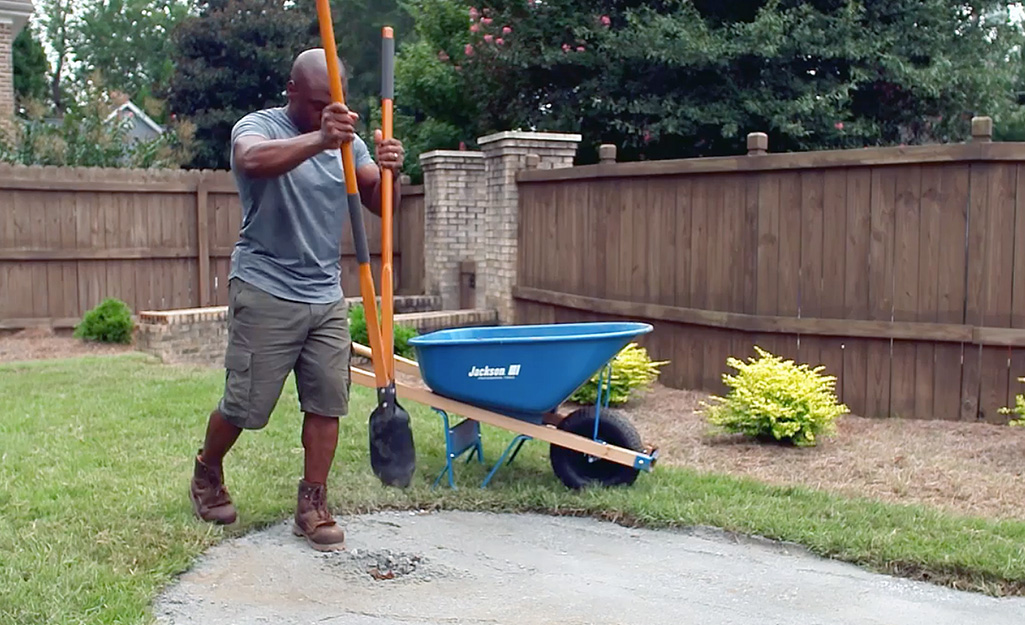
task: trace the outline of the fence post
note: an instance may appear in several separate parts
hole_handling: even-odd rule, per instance
[[[761,132],[753,132],[748,134],[747,139],[747,145],[748,155],[754,156],[767,154],[768,148],[768,134]]]
[[[599,162],[602,164],[611,164],[616,162],[617,158],[617,146],[613,144],[603,144],[599,146]]]
[[[208,188],[206,171],[201,171],[199,175],[196,194],[196,215],[198,282],[198,305],[203,308],[209,304],[210,294],[210,255],[208,225],[209,227]]]
[[[972,127],[972,141],[987,143],[992,141],[993,133],[993,121],[991,117],[985,116],[972,117],[971,129]]]
[[[515,308],[512,297],[512,288],[516,281],[518,262],[519,229],[519,198],[516,174],[527,167],[529,155],[537,155],[540,169],[571,167],[582,137],[578,134],[506,131],[479,138],[478,142],[484,154],[487,189],[487,210],[484,215],[483,267],[479,267],[479,282],[484,288],[484,306],[496,311],[501,324],[513,324]]]

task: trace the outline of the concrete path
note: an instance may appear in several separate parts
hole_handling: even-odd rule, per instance
[[[1020,625],[1025,622],[1025,599],[1001,600],[868,573],[854,566],[820,559],[773,544],[730,540],[712,532],[677,532],[634,530],[586,519],[445,512],[436,514],[389,513],[344,519],[349,538],[347,552],[324,554],[311,550],[283,524],[213,548],[198,565],[161,596],[153,610],[163,624],[246,625],[251,624],[404,625],[463,623],[558,625],[684,623],[708,625]]]

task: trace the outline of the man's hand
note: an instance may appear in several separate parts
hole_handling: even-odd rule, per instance
[[[393,138],[388,140],[383,140],[383,132],[379,129],[375,131],[374,137],[376,156],[376,161],[381,167],[392,171],[393,175],[397,178],[401,171],[404,161],[405,154],[401,142],[397,139]]]
[[[359,118],[358,114],[349,110],[344,104],[334,102],[323,109],[320,132],[321,141],[325,149],[337,149],[344,143],[351,143],[356,136],[354,124]]]

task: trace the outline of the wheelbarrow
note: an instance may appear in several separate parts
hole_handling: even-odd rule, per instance
[[[484,464],[479,425],[484,423],[516,434],[481,485],[485,488],[501,465],[511,463],[525,442],[534,439],[550,443],[549,461],[556,476],[571,490],[594,485],[611,486],[632,485],[641,471],[650,472],[657,461],[658,449],[644,446],[636,429],[620,413],[609,409],[609,392],[613,359],[630,341],[653,330],[650,324],[630,322],[592,322],[578,323],[475,327],[440,330],[410,339],[418,361],[395,356],[395,371],[417,378],[428,388],[396,381],[397,396],[429,406],[442,417],[446,443],[446,466],[434,482],[435,487],[447,473],[450,487],[454,488],[453,460],[465,454],[467,463],[475,456]],[[565,411],[562,407],[577,389],[600,372],[596,404]],[[375,389],[375,374],[352,366],[352,382]],[[373,354],[368,346],[354,344],[352,352],[370,359]],[[464,418],[452,426],[451,414]]]

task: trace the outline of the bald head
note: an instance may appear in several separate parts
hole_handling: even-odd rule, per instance
[[[287,91],[289,102],[289,112],[294,121],[302,132],[309,132],[319,128],[321,111],[332,102],[329,76],[324,48],[313,48],[302,51],[295,59],[292,66]],[[343,91],[347,91],[347,78],[344,64],[339,57],[338,64],[342,83]]]

